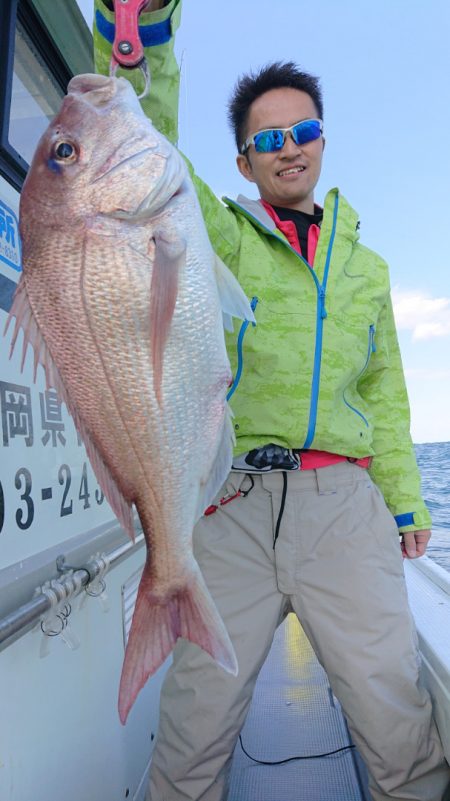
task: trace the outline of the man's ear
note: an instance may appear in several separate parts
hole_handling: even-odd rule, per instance
[[[247,155],[243,154],[238,154],[236,158],[237,167],[242,176],[247,180],[251,182],[255,182],[251,165],[250,161]]]
[[[326,141],[324,137],[322,137],[323,149],[324,152]]]

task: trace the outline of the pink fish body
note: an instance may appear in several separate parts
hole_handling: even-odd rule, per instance
[[[145,117],[130,85],[124,80],[89,74],[72,79],[61,110],[39,142],[22,194],[20,216],[24,269],[10,314],[16,318],[12,351],[20,328],[24,334],[23,359],[29,342],[33,345],[36,365],[44,366],[48,386],[55,387],[74,418],[101,487],[124,528],[133,536],[132,507],[136,507],[147,541],[147,555],[123,666],[119,698],[119,713],[123,723],[140,689],[171,651],[178,637],[187,638],[207,651],[227,672],[238,672],[234,650],[192,553],[192,528],[227,476],[232,460],[233,432],[226,396],[231,377],[224,341],[222,313],[253,320],[251,309],[239,285],[212,251],[192,184],[182,157]]]

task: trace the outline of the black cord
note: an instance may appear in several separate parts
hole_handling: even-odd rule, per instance
[[[247,497],[247,496],[254,487],[255,483],[253,478],[251,474],[246,474],[246,477],[250,479],[251,484],[249,488],[245,490],[240,489],[240,493],[242,497]]]
[[[239,738],[240,745],[243,752],[246,756],[254,762],[262,765],[273,766],[284,764],[292,761],[324,758],[335,754],[355,748],[355,745],[348,745],[331,751],[313,755],[295,756],[277,761],[269,761],[259,760],[249,754],[244,747],[240,733]],[[273,548],[275,547],[279,532],[285,506],[287,490],[287,473],[283,470],[283,486],[281,502],[274,535]],[[253,488],[253,483],[249,491]]]
[[[239,735],[239,740],[242,750],[246,756],[256,763],[269,766],[275,766],[298,760],[317,759],[333,755],[350,749],[354,749],[356,745],[349,745],[332,751],[314,755],[296,756],[277,761],[267,761],[259,760],[250,755],[244,748],[241,735]]]
[[[282,472],[283,480],[283,487],[280,508],[276,525],[275,533],[273,543],[273,549],[275,549],[276,542],[279,534],[280,527],[285,505],[287,490],[287,475],[285,471]]]

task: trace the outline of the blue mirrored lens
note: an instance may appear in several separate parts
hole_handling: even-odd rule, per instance
[[[286,133],[281,129],[270,129],[256,134],[254,137],[254,145],[257,152],[273,152],[281,149],[284,144]],[[290,129],[292,133],[293,140],[298,146],[317,139],[321,136],[321,123],[317,120],[306,120],[298,123]]]
[[[307,120],[299,123],[292,128],[292,136],[296,144],[300,145],[318,139],[321,134],[321,126],[319,121],[315,120]]]
[[[278,150],[283,147],[284,139],[283,132],[278,129],[272,129],[256,134],[254,138],[254,144],[257,152],[270,152]]]

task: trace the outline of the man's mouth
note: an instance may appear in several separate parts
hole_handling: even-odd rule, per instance
[[[278,176],[282,177],[286,175],[296,174],[299,173],[303,172],[306,168],[301,165],[297,165],[299,166],[291,167],[292,168],[282,170],[277,173]]]

